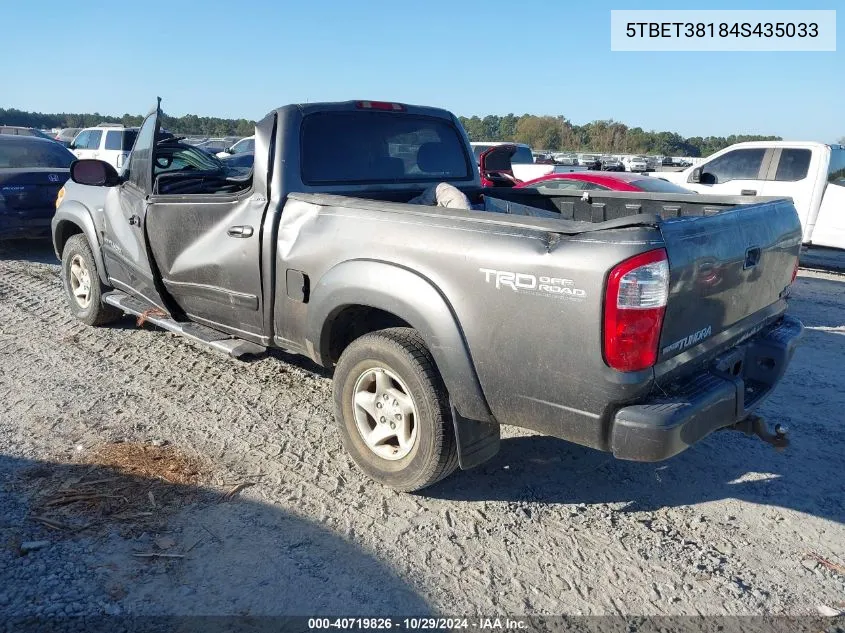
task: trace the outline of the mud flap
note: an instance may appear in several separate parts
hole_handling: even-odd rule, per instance
[[[462,470],[471,469],[487,461],[498,453],[500,446],[500,425],[496,422],[472,420],[462,417],[453,405],[451,409],[456,437],[459,465]]]

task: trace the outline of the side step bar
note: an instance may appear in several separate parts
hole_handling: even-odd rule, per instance
[[[180,322],[162,314],[155,307],[144,302],[121,291],[116,290],[104,294],[102,298],[103,302],[116,307],[126,313],[144,318],[144,321],[155,325],[163,329],[185,337],[208,346],[218,351],[237,358],[247,355],[257,355],[265,352],[267,348],[259,345],[193,322]]]

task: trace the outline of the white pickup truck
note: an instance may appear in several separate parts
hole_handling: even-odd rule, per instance
[[[726,195],[775,196],[792,198],[802,224],[803,243],[845,249],[845,147],[812,142],[765,141],[734,144],[713,154],[702,164],[677,172],[658,172],[651,175],[699,192]]]

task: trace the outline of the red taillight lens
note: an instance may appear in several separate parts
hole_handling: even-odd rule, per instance
[[[791,278],[790,284],[794,283],[795,279],[796,279],[799,268],[799,259],[796,258]]]
[[[359,109],[383,110],[390,111],[405,111],[405,106],[401,104],[397,103],[374,101],[358,101],[355,106]]]
[[[621,371],[637,371],[653,366],[657,359],[658,347],[669,287],[669,270],[667,254],[663,248],[632,257],[613,268],[607,282],[604,311],[604,357],[607,364],[614,369]]]

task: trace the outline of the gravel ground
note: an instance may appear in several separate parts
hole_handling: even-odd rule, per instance
[[[555,439],[507,428],[500,455],[475,471],[460,473],[418,495],[398,494],[371,483],[352,467],[333,427],[329,377],[307,361],[280,354],[248,362],[235,361],[129,319],[99,330],[75,322],[66,311],[55,260],[49,248],[32,244],[0,246],[0,476],[0,617],[40,614],[548,614],[816,614],[819,607],[845,609],[845,577],[805,555],[810,552],[839,565],[845,563],[845,498],[843,494],[845,313],[845,276],[802,272],[794,290],[793,310],[809,328],[785,380],[763,407],[762,414],[789,427],[793,444],[784,454],[736,433],[719,433],[663,464],[628,463]],[[205,495],[189,497],[154,531],[115,521],[69,536],[32,520],[29,482],[47,472],[72,480],[86,474],[79,458],[104,442],[129,441],[168,443],[206,458],[215,470]],[[230,502],[211,499],[224,482],[254,481]],[[183,553],[185,558],[139,558],[133,554],[165,551]],[[47,541],[23,556],[21,543]]]

